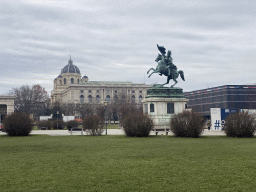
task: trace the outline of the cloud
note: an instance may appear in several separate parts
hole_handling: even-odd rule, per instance
[[[53,86],[52,80],[60,74],[61,70],[68,62],[70,56],[83,75],[88,75],[90,80],[129,81],[140,83],[165,83],[166,77],[161,77],[154,73],[149,80],[146,73],[149,68],[154,67],[158,64],[154,61],[158,53],[156,44],[164,46],[172,51],[173,62],[179,69],[184,71],[186,80],[184,83],[180,78],[177,86],[181,87],[186,91],[227,84],[233,84],[255,83],[255,55],[256,45],[255,30],[256,2],[252,0],[245,1],[197,0],[193,1],[183,0],[175,0],[171,1],[157,0],[148,1],[142,0],[128,2],[123,0],[95,1],[39,0],[35,1],[29,0],[21,1],[1,1],[0,21],[1,25],[0,34],[1,41],[0,48],[1,67],[0,94],[6,93],[7,89],[37,82],[42,83],[49,93]]]

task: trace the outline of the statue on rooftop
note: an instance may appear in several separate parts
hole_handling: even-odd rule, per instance
[[[158,50],[159,50],[161,54],[158,54],[157,58],[154,60],[159,63],[158,64],[156,68],[157,69],[151,68],[149,69],[147,73],[147,74],[152,70],[154,71],[147,77],[149,78],[154,73],[159,73],[160,76],[164,75],[167,76],[167,82],[164,84],[161,85],[169,84],[169,82],[172,78],[173,79],[175,83],[170,87],[172,87],[178,83],[178,81],[176,80],[179,76],[180,75],[183,81],[185,81],[184,74],[185,73],[181,70],[178,71],[176,66],[173,64],[170,50],[169,49],[166,56],[166,48],[165,50],[164,46],[158,46],[157,44]]]

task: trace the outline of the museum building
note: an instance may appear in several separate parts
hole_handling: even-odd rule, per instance
[[[105,100],[110,102],[114,99],[119,99],[120,97],[125,98],[130,98],[133,102],[137,103],[141,103],[147,94],[147,89],[151,87],[151,85],[137,83],[118,81],[119,82],[107,81],[89,81],[89,79],[86,75],[82,77],[79,68],[73,64],[71,57],[67,65],[61,70],[61,74],[56,78],[54,80],[54,88],[51,92],[51,103],[59,102],[60,103],[74,104],[93,103],[103,104]]]
[[[197,112],[206,117],[210,117],[210,108],[219,108],[242,109],[256,109],[256,85],[224,85],[222,86],[205,89],[188,92],[184,92],[184,96],[189,100],[187,104],[187,108]]]

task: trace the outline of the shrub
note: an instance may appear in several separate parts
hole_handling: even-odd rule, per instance
[[[44,121],[40,121],[37,123],[37,127],[39,128],[46,127],[49,131],[51,129],[52,125],[51,121],[47,120],[42,120]]]
[[[4,131],[10,136],[28,136],[31,131],[33,128],[32,120],[30,118],[26,113],[16,112],[11,114],[6,117],[3,123],[4,125]]]
[[[121,121],[121,125],[123,126],[126,136],[133,137],[147,137],[152,129],[153,129],[153,120],[149,117],[146,115],[142,113],[130,113],[123,117]]]
[[[176,137],[191,137],[196,138],[200,136],[204,129],[203,126],[203,117],[198,115],[192,111],[185,111],[182,113],[174,115],[170,122],[170,128],[173,133]]]
[[[170,123],[170,129],[176,137],[186,137],[187,135],[187,124],[188,114],[181,113],[181,114],[174,115],[174,116],[175,117],[171,118]]]
[[[85,131],[91,135],[97,136],[95,135],[100,135],[102,134],[104,130],[103,131],[104,127],[104,119],[98,116],[94,115],[91,114],[91,115],[84,117],[83,122],[83,127],[85,130]]]
[[[237,112],[237,113],[230,115],[227,119],[225,123],[225,128],[224,126],[225,132],[227,137],[253,137],[256,129],[255,115],[249,114],[247,113],[249,112]]]
[[[70,129],[73,127],[77,127],[79,123],[77,122],[79,121],[73,120],[69,121],[66,123],[67,128]]]
[[[59,129],[63,129],[65,125],[64,121],[60,119],[56,120],[55,119],[52,123],[53,130],[54,129]],[[57,128],[57,124],[58,124],[58,128]]]

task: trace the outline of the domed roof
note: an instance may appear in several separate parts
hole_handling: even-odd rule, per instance
[[[88,76],[83,76],[83,78],[88,78]]]
[[[79,73],[80,75],[80,71],[78,67],[74,65],[73,66],[73,61],[71,60],[71,56],[69,62],[68,60],[68,65],[67,65],[62,69],[61,73]]]

